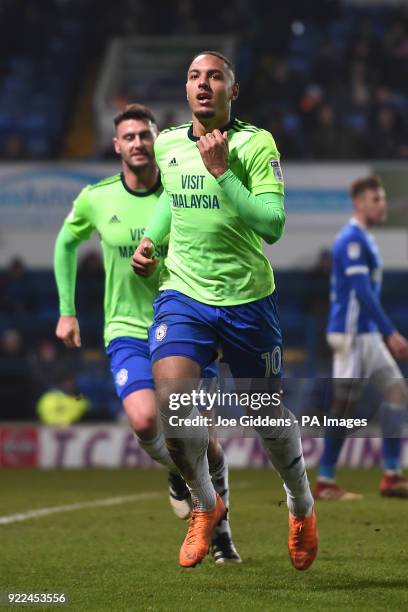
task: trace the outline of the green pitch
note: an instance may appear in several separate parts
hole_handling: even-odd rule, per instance
[[[286,547],[287,515],[282,487],[274,472],[265,470],[234,471],[231,476],[232,501],[231,516],[235,542],[244,561],[242,565],[216,567],[210,557],[194,570],[183,570],[177,566],[178,549],[185,533],[185,524],[174,517],[168,504],[165,474],[162,470],[143,471],[126,469],[58,472],[0,471],[1,517],[43,508],[68,505],[138,494],[136,498],[107,502],[115,505],[79,507],[73,510],[0,525],[0,592],[67,592],[71,598],[68,606],[35,606],[34,609],[111,610],[172,611],[184,610],[211,611],[327,610],[402,610],[408,608],[408,551],[408,501],[380,498],[377,492],[379,471],[340,471],[341,483],[353,490],[363,492],[366,497],[361,502],[317,503],[320,537],[320,552],[317,560],[310,570],[304,573],[297,572],[290,565]]]

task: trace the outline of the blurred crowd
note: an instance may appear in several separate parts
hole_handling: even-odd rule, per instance
[[[57,298],[52,271],[30,271],[21,259],[15,257],[0,275],[0,420],[35,420],[39,418],[46,423],[67,424],[69,420],[114,419],[121,417],[121,406],[116,397],[102,343],[103,268],[100,256],[92,251],[80,260],[78,268],[77,299],[84,351],[68,351],[54,338],[54,330],[58,316]]]
[[[295,159],[389,159],[408,158],[408,8],[384,3],[354,7],[339,0],[318,0],[312,3],[302,3],[292,0],[277,5],[263,0],[255,0],[250,3],[238,0],[224,7],[212,0],[206,3],[206,10],[199,4],[184,0],[179,0],[170,6],[160,2],[162,19],[145,14],[142,4],[133,0],[124,0],[122,31],[127,34],[224,34],[236,37],[238,44],[236,62],[241,91],[236,110],[241,118],[266,128],[272,132],[284,157]]]
[[[101,52],[112,35],[227,35],[235,37],[237,44],[236,61],[242,93],[235,109],[241,118],[267,128],[273,133],[285,158],[300,159],[350,159],[361,158],[406,159],[408,153],[408,8],[385,2],[354,6],[339,0],[317,0],[312,3],[302,3],[292,0],[277,4],[261,0],[234,0],[226,5],[210,0],[203,5],[189,0],[151,0],[148,9],[142,0],[118,0],[114,3],[98,3],[94,0],[37,0],[35,9],[22,0],[0,0],[0,47],[2,51],[0,70],[4,78],[0,93],[0,124],[1,156],[8,159],[56,155],[62,140],[57,133],[67,129],[75,100],[74,92],[87,65],[100,61]],[[16,110],[20,101],[27,116],[27,86],[32,81],[34,119],[27,118],[29,139],[24,138],[16,120]],[[51,122],[54,129],[50,146],[44,141],[44,128]],[[55,114],[53,96],[58,100],[59,113]],[[64,70],[55,71],[57,65],[64,66]],[[16,128],[9,129],[11,121]]]

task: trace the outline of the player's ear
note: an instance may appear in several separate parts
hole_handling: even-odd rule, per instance
[[[232,87],[232,95],[231,100],[234,101],[238,98],[239,94],[239,85],[238,83],[234,83]]]
[[[117,154],[120,154],[120,150],[118,140],[116,136],[114,136],[113,139],[113,143],[114,149]]]
[[[151,132],[153,139],[153,141],[155,141],[160,133],[158,127],[156,123],[152,123],[151,126]]]

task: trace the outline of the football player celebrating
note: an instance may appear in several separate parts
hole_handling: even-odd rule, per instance
[[[270,133],[231,117],[231,103],[237,98],[239,89],[231,62],[218,52],[207,51],[195,57],[189,67],[187,77],[187,97],[192,113],[192,123],[164,131],[155,142],[155,155],[163,178],[164,192],[133,259],[135,272],[148,275],[155,247],[170,230],[169,249],[159,295],[154,304],[154,322],[149,332],[154,377],[161,414],[171,455],[191,490],[194,506],[188,532],[180,550],[179,561],[183,567],[195,566],[207,554],[212,529],[224,512],[224,507],[211,482],[207,459],[208,431],[204,428],[181,427],[176,438],[168,427],[169,396],[180,389],[183,380],[189,380],[192,389],[197,385],[204,368],[212,362],[219,345],[234,377],[262,379],[266,388],[279,390],[282,367],[282,342],[277,310],[273,273],[269,262],[262,252],[262,237],[271,244],[279,239],[284,229],[283,182],[276,145]],[[294,423],[284,431],[277,429],[260,431],[265,449],[284,482],[289,510],[289,549],[291,562],[299,570],[308,569],[317,554],[317,530],[312,498],[306,474],[299,431]],[[192,404],[185,408],[185,416],[191,418],[197,415],[197,408]],[[290,418],[290,414],[282,405],[279,412]]]

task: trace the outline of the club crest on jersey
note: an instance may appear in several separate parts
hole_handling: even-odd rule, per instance
[[[354,260],[359,258],[361,254],[361,246],[359,242],[350,242],[347,247],[347,253],[349,258]]]
[[[270,166],[272,167],[274,175],[276,180],[280,182],[283,182],[283,176],[279,160],[271,160],[270,162]]]
[[[128,370],[124,368],[121,368],[117,373],[115,379],[117,386],[121,386],[125,385],[128,379]]]
[[[167,333],[167,325],[165,324],[160,324],[157,328],[155,333],[155,337],[157,341],[160,341],[164,339]]]

